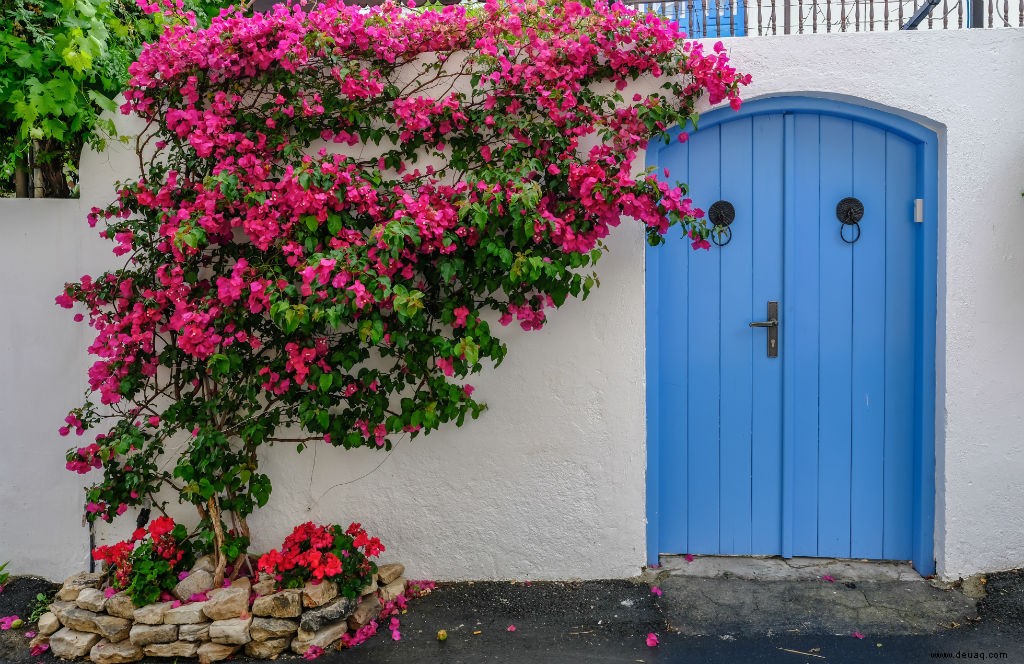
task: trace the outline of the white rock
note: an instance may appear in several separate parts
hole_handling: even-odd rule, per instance
[[[232,655],[238,650],[240,646],[215,643],[203,643],[198,650],[199,664],[209,664],[226,659]]]
[[[54,613],[48,611],[39,618],[37,626],[37,633],[44,635],[51,635],[60,629],[61,625],[57,617]]]
[[[98,634],[77,631],[66,627],[59,630],[50,637],[49,642],[51,652],[57,657],[64,659],[72,659],[85,657],[101,638]]]
[[[75,601],[77,606],[82,609],[98,613],[104,611],[107,601],[103,591],[93,588],[82,588]]]
[[[100,641],[90,649],[89,657],[94,664],[124,664],[139,661],[144,657],[142,649],[127,641],[113,643],[105,639]]]
[[[186,601],[195,594],[204,593],[213,588],[213,574],[204,570],[197,570],[181,581],[174,588],[173,594],[181,600]]]
[[[215,643],[230,645],[243,645],[247,643],[251,640],[250,629],[253,619],[251,616],[245,619],[238,618],[216,621],[211,623],[209,632],[210,640]]]
[[[172,602],[163,602],[148,605],[135,609],[132,618],[134,622],[147,625],[158,625],[163,623],[165,615],[172,606]]]

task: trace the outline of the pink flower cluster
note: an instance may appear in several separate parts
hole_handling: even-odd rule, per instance
[[[682,227],[696,248],[709,246],[703,214],[668,176],[641,172],[637,162],[650,141],[692,118],[699,100],[740,105],[740,90],[750,79],[734,69],[723,46],[688,42],[675,24],[608,2],[487,0],[471,11],[461,5],[413,12],[392,1],[369,8],[332,0],[314,4],[283,3],[253,17],[229,8],[200,30],[175,0],[141,0],[144,10],[176,14],[158,41],[146,45],[133,65],[122,111],[145,120],[143,175],[121,187],[116,202],[88,215],[126,262],[124,268],[69,284],[55,300],[62,308],[84,305],[94,336],[88,386],[122,418],[107,444],[84,446],[69,454],[68,468],[79,473],[105,466],[103,493],[89,507],[106,518],[130,501],[128,489],[161,481],[142,477],[175,430],[231,431],[263,444],[279,426],[300,425],[335,446],[391,448],[393,434],[427,432],[483,411],[462,379],[504,356],[508,348],[491,334],[485,313],[496,312],[501,324],[537,331],[568,297],[586,297],[596,279],[585,275],[601,256],[604,238],[627,217],[643,225],[654,244],[673,226]],[[66,419],[61,434],[82,434],[99,420],[90,406]],[[654,92],[620,95],[639,78],[658,83]],[[338,567],[326,554],[308,568],[330,577]],[[179,405],[155,415],[150,405],[157,394]],[[117,465],[130,457],[135,472]]]

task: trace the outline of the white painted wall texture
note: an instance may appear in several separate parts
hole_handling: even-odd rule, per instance
[[[627,577],[638,573],[645,560],[645,492],[643,233],[627,221],[610,239],[611,252],[598,268],[603,284],[588,301],[570,303],[540,332],[505,331],[510,352],[504,364],[473,381],[490,407],[477,422],[398,445],[389,456],[367,450],[346,452],[325,446],[299,455],[287,446],[270,450],[262,460],[276,487],[270,504],[253,519],[256,550],[277,546],[292,526],[303,521],[361,521],[388,544],[387,558],[406,561],[411,576],[444,579],[545,579]],[[940,135],[940,240],[936,555],[940,574],[949,578],[1024,565],[1024,364],[1024,202],[1024,30],[977,30],[961,32],[818,35],[726,40],[736,66],[755,75],[747,97],[786,94],[833,96],[890,110],[928,124]],[[88,534],[80,524],[80,478],[62,469],[66,442],[54,433],[68,407],[78,404],[85,380],[87,333],[51,302],[63,282],[111,264],[107,249],[84,224],[84,209],[109,199],[113,180],[132,176],[133,162],[122,150],[85,158],[82,203],[0,201],[0,560],[11,559],[14,572],[60,577],[85,565]],[[131,530],[127,522],[99,533],[104,540]]]

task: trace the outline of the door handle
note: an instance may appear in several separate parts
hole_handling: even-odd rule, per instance
[[[749,327],[754,328],[767,328],[767,355],[770,359],[778,357],[778,330],[779,326],[778,313],[778,301],[769,301],[767,304],[767,320],[763,321],[757,321],[749,323]]]

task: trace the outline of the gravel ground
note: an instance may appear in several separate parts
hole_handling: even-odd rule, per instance
[[[851,664],[893,662],[901,664],[933,661],[940,652],[980,659],[972,653],[986,653],[988,659],[1024,664],[1024,571],[991,574],[988,583],[989,596],[978,604],[981,621],[933,634],[885,636],[868,633],[864,639],[824,633],[786,633],[769,637],[687,636],[669,631],[668,624],[679,621],[672,603],[653,596],[646,584],[628,581],[598,581],[567,583],[529,583],[487,582],[442,584],[428,596],[411,601],[409,611],[401,617],[401,640],[395,643],[386,629],[355,650],[325,653],[318,664],[475,664],[479,662],[501,662],[505,664],[708,663]],[[55,587],[42,580],[18,578],[0,596],[0,615],[27,615],[36,593]],[[48,654],[38,658],[29,658],[23,629],[16,632],[0,632],[0,662],[44,664],[58,662]],[[646,647],[645,638],[650,631],[658,634],[662,642],[655,648]],[[286,654],[277,661],[301,664],[303,659]],[[448,631],[447,641],[439,642],[435,636],[440,628]],[[237,655],[232,661],[253,662]],[[170,660],[147,659],[154,664]]]
[[[986,596],[979,601],[977,606],[980,618],[985,621],[989,621],[1012,627],[1024,627],[1024,570],[1011,570],[986,575]]]

